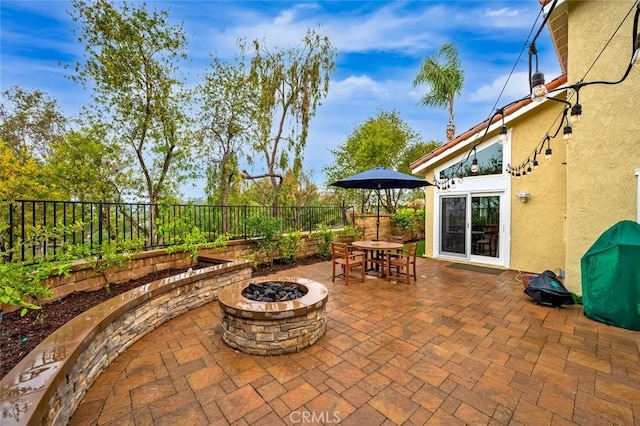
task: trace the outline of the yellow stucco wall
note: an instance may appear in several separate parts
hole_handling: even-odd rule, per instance
[[[562,132],[550,142],[553,153],[552,159],[545,161],[543,153],[537,157],[541,167],[529,176],[511,179],[511,195],[503,200],[509,204],[511,226],[509,232],[510,247],[509,269],[531,272],[541,272],[547,269],[557,272],[565,267],[565,227],[564,218],[566,207],[566,144],[561,140]],[[507,122],[507,126],[511,133],[511,158],[504,163],[520,164],[529,157],[533,160],[533,152],[548,132],[554,134],[565,104],[552,101],[545,101],[522,115]],[[436,190],[429,186],[426,190],[426,255],[431,256],[434,248],[432,233],[434,221],[438,212],[433,209]],[[434,182],[433,170],[466,150],[462,150],[444,157],[424,171],[427,181]],[[531,192],[532,196],[525,204],[513,195],[522,192]],[[496,137],[496,130],[486,134],[485,141]]]
[[[549,141],[553,154],[550,160],[545,159],[544,151],[538,156],[539,168],[525,177],[511,179],[512,187],[511,208],[511,250],[510,269],[538,273],[549,269],[556,273],[565,268],[565,224],[564,218],[566,207],[566,145],[562,140],[562,129],[558,135]],[[509,124],[512,129],[511,155],[513,164],[521,164],[527,157],[534,158],[531,154],[537,145],[544,139],[546,134],[552,136],[557,130],[565,104],[548,100]],[[531,197],[524,203],[514,196],[524,192],[531,193]]]
[[[573,130],[574,140],[568,148],[567,159],[567,274],[565,284],[569,290],[581,294],[581,257],[603,232],[622,219],[637,220],[637,178],[633,172],[640,167],[640,122],[638,118],[640,103],[640,65],[636,64],[625,81],[616,85],[594,85],[583,87],[580,91],[580,102],[583,107],[582,120],[579,127]],[[569,2],[568,45],[569,49],[568,82],[605,80],[614,81],[621,78],[631,58],[632,40],[631,29],[635,0],[621,0],[617,1],[597,1]],[[633,11],[596,62],[594,62],[623,18],[632,8]]]

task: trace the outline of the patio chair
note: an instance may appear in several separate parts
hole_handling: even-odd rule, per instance
[[[344,279],[347,287],[351,278],[356,279],[359,277],[352,275],[352,269],[355,268],[360,267],[360,280],[364,283],[365,275],[365,257],[364,253],[359,254],[355,254],[351,252],[347,243],[332,242],[332,282],[335,282],[336,277]],[[338,266],[338,272],[336,269]]]
[[[490,231],[484,231],[483,237],[475,242],[476,246],[476,250],[477,254],[483,255],[488,252],[488,256],[492,256],[496,255],[497,249],[498,232]]]
[[[400,235],[388,235],[387,237],[387,241],[390,242],[404,244],[404,237]],[[394,257],[399,254],[407,254],[406,250],[403,248],[404,249],[396,250],[388,251],[387,256],[390,258]]]
[[[407,253],[398,253],[389,257],[388,266],[390,276],[391,274],[391,269],[395,268],[396,272],[396,276],[405,275],[406,277],[406,283],[409,284],[412,276],[416,282],[417,280],[416,266],[417,242],[414,242],[409,244]]]
[[[387,237],[387,241],[390,242],[404,244],[404,237],[401,235],[390,235]],[[407,254],[406,253],[406,251],[403,247],[403,249],[392,252],[392,254],[403,253]]]

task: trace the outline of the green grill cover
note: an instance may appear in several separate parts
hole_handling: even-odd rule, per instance
[[[584,312],[587,317],[600,322],[628,329],[640,330],[640,224],[628,220],[617,223],[602,234],[581,259],[582,285],[582,297]]]

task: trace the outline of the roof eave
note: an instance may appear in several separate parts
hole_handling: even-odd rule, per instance
[[[502,117],[498,115],[494,115],[491,119],[487,119],[426,155],[409,165],[413,174],[417,174],[432,164],[440,160],[442,156],[457,147],[461,148],[472,140],[476,135],[478,135],[489,126],[491,131],[497,128],[500,123],[501,126]],[[516,113],[523,108],[532,103],[532,99],[528,96],[523,98],[504,109],[504,116],[505,120],[513,118]],[[556,90],[567,82],[567,76],[564,74],[545,85],[549,91]]]

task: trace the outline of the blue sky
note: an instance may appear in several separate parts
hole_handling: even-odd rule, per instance
[[[427,87],[413,88],[411,84],[424,57],[433,55],[444,43],[453,42],[458,49],[465,74],[464,88],[455,105],[455,120],[458,134],[465,131],[489,116],[495,108],[525,96],[528,91],[528,56],[525,44],[542,22],[539,0],[490,1],[471,0],[463,1],[444,1],[391,2],[331,1],[147,1],[147,7],[168,10],[173,24],[182,22],[189,41],[190,77],[195,85],[210,62],[210,54],[231,59],[236,51],[236,40],[241,37],[247,40],[262,39],[270,46],[290,46],[299,42],[308,28],[316,28],[319,24],[337,49],[336,70],[332,75],[330,91],[311,123],[305,161],[316,182],[323,184],[322,167],[333,160],[329,150],[341,144],[354,129],[381,110],[394,110],[425,140],[444,141],[448,111],[422,107],[417,102]],[[3,1],[1,5],[1,39],[0,89],[18,85],[27,90],[40,89],[56,99],[66,116],[75,116],[82,105],[90,104],[90,93],[67,78],[70,72],[58,64],[72,64],[82,57],[82,48],[71,31],[75,26],[68,13],[72,5],[67,1]],[[537,42],[540,67],[549,81],[560,74],[559,64],[545,27]],[[183,189],[189,197],[202,196],[202,182],[196,182],[195,186]],[[513,74],[502,95],[498,98],[512,69]]]

